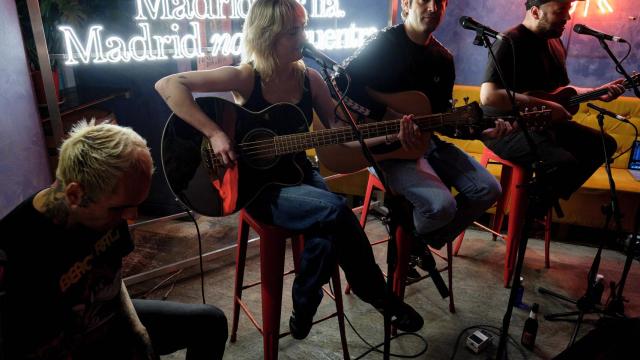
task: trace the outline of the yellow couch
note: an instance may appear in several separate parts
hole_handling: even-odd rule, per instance
[[[561,201],[561,206],[565,214],[565,218],[559,219],[554,217],[554,221],[598,228],[603,226],[605,218],[601,211],[601,205],[609,203],[609,188],[607,175],[604,167],[600,167],[568,201]],[[612,165],[612,173],[615,181],[620,210],[624,216],[622,220],[623,229],[630,232],[633,228],[633,223],[640,199],[640,181],[636,181],[627,170],[630,151],[615,160]],[[640,127],[640,99],[629,97],[622,97],[610,103],[595,101],[597,105],[629,118],[636,126]],[[616,139],[618,146],[616,155],[626,150],[631,146],[634,139],[635,133],[631,126],[606,117],[605,122],[605,131]],[[463,104],[465,96],[471,101],[479,101],[479,86],[455,85],[454,90],[454,98],[458,100],[458,105]],[[597,112],[582,104],[578,113],[574,116],[573,121],[598,129],[596,116]],[[483,150],[484,146],[480,141],[469,141],[446,138],[470,154],[479,159]],[[492,165],[488,167],[492,174],[499,176],[501,168],[497,165]]]

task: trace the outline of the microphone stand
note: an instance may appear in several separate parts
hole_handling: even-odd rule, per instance
[[[575,304],[578,310],[574,311],[545,315],[545,319],[552,321],[562,320],[566,317],[577,315],[575,327],[567,348],[574,345],[585,314],[600,313],[624,317],[623,292],[627,277],[633,258],[633,253],[637,236],[637,225],[638,219],[636,219],[635,237],[627,250],[627,256],[623,272],[617,290],[612,290],[611,299],[604,310],[597,306],[601,300],[595,297],[602,294],[594,294],[594,287],[601,260],[602,251],[606,243],[606,236],[601,240],[587,277],[587,285],[584,295],[577,301],[542,287],[538,289],[539,293],[544,294]],[[609,183],[610,203],[603,206],[602,211],[606,216],[603,230],[608,230],[612,216],[615,222],[615,231],[613,235],[616,239],[621,232],[621,215],[618,204],[615,182],[611,173],[611,165],[610,156],[606,152],[604,124],[604,115],[612,116],[598,109],[594,108],[598,113],[597,117],[603,150],[605,168]],[[640,99],[640,92],[637,86],[622,66],[603,39],[599,39],[600,44],[615,63],[617,71],[622,74],[633,87],[635,93]]]
[[[384,321],[384,340],[383,359],[388,360],[390,357],[391,315],[391,305],[390,300],[393,296],[393,279],[397,261],[395,231],[398,224],[392,213],[396,208],[395,201],[393,205],[389,207],[389,212],[387,216],[389,220],[389,235],[387,255],[387,263],[388,267],[387,274],[386,290],[385,294],[383,315]],[[349,121],[346,121],[352,129],[353,134],[360,144],[363,154],[375,171],[377,176],[384,187],[387,194],[392,194],[384,173],[377,162],[374,158],[368,146],[365,142],[361,132],[357,125],[356,121],[348,110],[343,97],[338,97],[340,107]],[[331,84],[331,88],[334,94],[338,95],[339,91],[336,84],[330,81],[329,66],[323,62],[317,61],[322,67],[322,71],[326,82]],[[346,70],[340,69],[347,75]]]
[[[568,316],[577,315],[576,324],[567,348],[575,343],[582,322],[585,314],[598,313],[603,313],[602,309],[596,306],[599,301],[594,295],[594,288],[596,276],[600,265],[602,252],[606,242],[606,237],[603,237],[600,243],[587,277],[587,285],[585,293],[579,300],[573,300],[560,294],[550,291],[544,288],[539,288],[538,291],[542,294],[546,294],[577,305],[578,310],[576,311],[545,315],[545,319],[552,321],[561,320]],[[613,216],[616,229],[614,236],[620,233],[621,229],[621,220],[622,216],[619,210],[615,182],[611,173],[611,163],[609,154],[606,152],[604,124],[604,113],[600,111],[597,117],[599,125],[605,163],[605,168],[609,182],[610,196],[610,203],[602,207],[602,211],[605,213],[606,217],[603,230],[607,230]]]
[[[509,328],[513,309],[517,295],[517,290],[520,285],[520,280],[524,258],[528,241],[528,235],[532,226],[533,220],[530,215],[540,203],[536,198],[539,189],[538,184],[544,175],[544,165],[540,159],[537,147],[532,138],[525,123],[520,128],[523,132],[531,152],[535,158],[532,168],[534,175],[530,183],[526,184],[520,184],[517,186],[524,186],[528,188],[527,205],[525,215],[525,222],[521,230],[520,240],[510,293],[508,302],[503,319],[498,348],[496,355],[497,360],[507,359],[507,348]],[[519,112],[515,97],[515,90],[510,90],[508,83],[506,82],[502,71],[493,51],[488,35],[482,30],[478,30],[474,41],[474,45],[483,46],[487,48],[498,73],[504,89],[507,93],[512,106],[512,114],[518,123]],[[514,52],[513,44],[510,39],[505,37],[509,41]],[[556,206],[556,212],[560,208]]]
[[[609,56],[613,61],[615,63],[617,72],[623,75],[628,82],[632,87],[636,97],[640,98],[640,90],[637,84],[633,80],[624,68],[617,58],[612,52],[606,42],[601,38],[599,38],[599,42],[602,48],[606,51]]]

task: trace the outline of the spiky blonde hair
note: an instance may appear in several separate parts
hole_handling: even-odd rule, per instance
[[[82,185],[84,190],[89,198],[94,201],[112,193],[121,177],[125,172],[133,170],[135,174],[151,175],[154,170],[146,140],[130,128],[107,123],[97,124],[93,119],[89,122],[83,120],[75,124],[60,149],[59,161],[56,172],[56,177],[63,187],[72,182],[77,182]]]

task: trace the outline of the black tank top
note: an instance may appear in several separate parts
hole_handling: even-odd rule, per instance
[[[258,72],[254,70],[254,84],[252,92],[247,101],[243,106],[245,108],[251,111],[257,112],[261,111],[270,106],[273,105],[266,100],[263,95],[261,83],[261,78]],[[306,70],[305,72],[302,97],[300,101],[295,104],[304,114],[306,123],[307,123],[306,130],[308,132],[313,120],[313,113],[312,98],[309,79]],[[313,168],[311,163],[304,152],[300,152],[295,156],[298,160],[297,162],[301,169],[304,175],[304,181],[311,179]]]
[[[254,84],[252,92],[249,98],[243,107],[249,110],[256,112],[260,111],[272,105],[264,97],[262,91],[260,74],[254,69]],[[305,72],[302,99],[294,105],[301,109],[305,117],[308,126],[311,126],[313,113],[312,98],[309,79],[305,70]]]

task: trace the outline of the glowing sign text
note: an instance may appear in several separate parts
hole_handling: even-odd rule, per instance
[[[136,14],[134,18],[138,23],[139,33],[127,39],[116,36],[104,36],[104,26],[99,25],[89,26],[83,41],[73,28],[66,26],[59,26],[64,38],[66,65],[130,62],[155,61],[224,55],[239,55],[241,51],[242,33],[215,33],[207,39],[203,39],[205,32],[201,30],[204,21],[227,19],[245,19],[253,0],[136,0]],[[356,48],[362,45],[366,38],[378,30],[373,27],[358,27],[352,22],[349,27],[305,30],[308,40],[320,49],[335,49]],[[339,0],[297,0],[300,4],[309,6],[308,12],[310,18],[328,19],[346,17],[345,11],[341,10]],[[151,21],[163,23],[162,29],[167,27],[166,21],[172,21],[168,24],[169,34],[154,34]],[[183,20],[190,20],[187,27]]]

